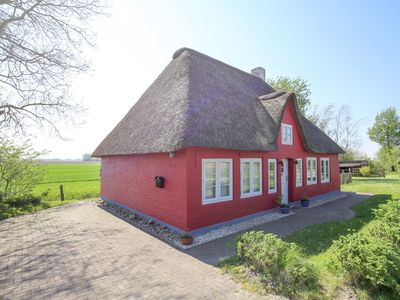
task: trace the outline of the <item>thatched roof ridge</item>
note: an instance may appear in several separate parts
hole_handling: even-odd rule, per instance
[[[276,92],[265,82],[259,78],[194,50],[183,48],[175,52],[173,59],[127,114],[94,151],[93,156],[120,155],[150,153],[171,152],[188,147],[197,146],[201,147],[246,150],[275,151],[277,148],[276,139],[283,110],[289,99],[297,107],[294,95],[280,91]],[[310,150],[317,152],[324,152],[319,150],[328,150],[327,153],[336,153],[333,146],[321,147],[311,138],[305,141],[310,144]],[[315,135],[315,129],[303,120],[296,109],[300,124],[304,127],[304,136],[311,134]]]

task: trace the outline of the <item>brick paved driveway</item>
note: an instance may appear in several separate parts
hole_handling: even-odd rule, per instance
[[[128,224],[106,212],[93,203],[79,203],[47,210],[34,214],[10,219],[0,222],[0,299],[83,299],[124,299],[146,298],[151,299],[246,299],[254,297],[244,291],[226,275],[222,275],[219,270],[175,249]]]

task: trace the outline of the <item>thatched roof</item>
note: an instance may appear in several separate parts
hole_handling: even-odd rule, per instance
[[[213,148],[248,150],[273,151],[277,149],[276,139],[283,109],[290,101],[297,107],[294,94],[276,92],[263,80],[196,51],[187,48],[183,48],[175,52],[173,59],[120,122],[94,151],[93,156],[119,155],[149,153],[171,152],[188,147],[195,146]],[[296,110],[307,149],[314,152],[341,153],[340,147],[306,119]]]

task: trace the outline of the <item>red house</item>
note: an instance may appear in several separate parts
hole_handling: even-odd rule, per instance
[[[305,194],[309,197],[340,190],[338,154],[344,151],[299,112],[294,94],[275,90],[265,82],[265,70],[257,67],[250,74],[193,50],[183,47],[173,55],[173,59],[127,114],[94,151],[93,156],[102,157],[101,180],[101,199],[116,203],[179,230],[188,231],[277,207],[275,200],[280,194],[286,203],[300,200]]]

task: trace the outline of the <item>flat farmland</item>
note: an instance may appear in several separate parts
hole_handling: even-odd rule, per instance
[[[44,170],[44,178],[42,182],[35,187],[34,192],[35,195],[39,195],[47,191],[48,191],[47,200],[60,200],[60,185],[63,185],[65,200],[78,200],[98,197],[100,189],[100,164],[96,163],[72,163],[70,164],[52,164],[40,165],[39,167]]]

